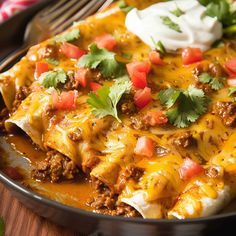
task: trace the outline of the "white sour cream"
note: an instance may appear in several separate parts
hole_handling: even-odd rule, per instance
[[[126,26],[128,30],[140,38],[145,43],[154,49],[155,47],[154,41],[155,42],[161,41],[167,50],[168,51],[176,50],[180,48],[193,47],[199,48],[204,51],[208,50],[214,42],[222,37],[223,32],[221,23],[216,18],[210,17],[205,15],[206,8],[200,4],[197,0],[175,0],[173,1],[157,3],[145,9],[140,11],[135,8],[128,13],[126,19]],[[162,16],[170,18],[172,22],[178,25],[182,32],[178,32],[172,29],[168,26],[164,24],[161,18]],[[178,17],[171,12],[177,9],[178,7],[184,14]]]

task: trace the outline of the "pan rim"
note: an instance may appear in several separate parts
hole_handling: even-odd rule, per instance
[[[208,222],[217,220],[221,220],[229,218],[236,216],[236,212],[227,213],[219,214],[207,217],[201,217],[189,219],[146,219],[133,217],[129,218],[120,216],[115,216],[105,215],[88,211],[78,208],[66,205],[57,201],[53,200],[41,195],[36,192],[32,191],[21,184],[13,180],[6,175],[0,170],[0,182],[2,183],[11,190],[19,193],[27,197],[32,199],[37,202],[39,201],[46,206],[50,206],[58,209],[59,210],[66,211],[70,213],[77,214],[82,216],[96,218],[111,221],[131,223],[138,224],[140,223],[148,225],[156,225],[163,224],[167,225],[172,224],[180,225],[185,224],[200,224]]]

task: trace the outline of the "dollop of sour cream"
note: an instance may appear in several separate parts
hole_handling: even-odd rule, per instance
[[[223,33],[223,28],[221,23],[217,19],[206,15],[206,8],[200,4],[197,0],[173,0],[175,1],[163,2],[155,4],[143,10],[133,9],[127,14],[126,21],[126,26],[128,30],[140,38],[145,43],[154,49],[155,47],[155,42],[161,41],[167,51],[174,51],[180,48],[192,47],[199,48],[203,51],[205,51],[209,49],[215,41],[221,38]],[[178,10],[182,11],[181,15],[177,16],[172,12]],[[163,17],[168,19],[169,23],[163,22]],[[173,23],[177,26],[179,30],[173,29]]]

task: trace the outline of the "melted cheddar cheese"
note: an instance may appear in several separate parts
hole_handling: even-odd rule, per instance
[[[71,160],[92,178],[99,180],[119,195],[118,201],[128,203],[141,213],[143,217],[166,218],[176,217],[181,219],[214,214],[227,202],[236,196],[235,173],[236,173],[235,128],[225,126],[220,117],[212,113],[213,106],[218,102],[231,102],[232,98],[228,97],[228,89],[225,82],[223,88],[217,91],[213,91],[208,94],[211,100],[207,112],[187,128],[180,129],[170,124],[145,128],[134,127],[133,120],[142,121],[143,117],[150,111],[163,111],[164,109],[157,97],[161,90],[173,87],[185,90],[197,82],[193,72],[198,66],[204,68],[213,63],[217,63],[223,68],[226,61],[236,57],[236,47],[230,39],[226,40],[225,46],[211,49],[204,53],[204,60],[184,67],[179,52],[175,54],[167,54],[163,57],[164,65],[160,66],[151,65],[151,72],[148,76],[148,85],[152,90],[152,102],[142,109],[138,109],[134,114],[124,114],[118,110],[121,123],[109,115],[101,119],[94,115],[87,101],[91,88],[77,87],[76,109],[62,110],[53,109],[53,97],[55,92],[45,88],[39,83],[35,70],[37,62],[46,63],[48,58],[53,57],[58,61],[58,65],[48,64],[50,70],[57,70],[62,68],[67,74],[67,79],[78,69],[77,60],[69,58],[61,53],[60,44],[53,44],[50,39],[31,48],[26,56],[8,71],[0,75],[0,90],[3,101],[10,112],[10,116],[4,124],[8,132],[12,132],[16,126],[24,131],[41,150],[45,151],[52,149],[58,151]],[[73,41],[73,45],[81,49],[87,50],[89,45],[94,42],[95,38],[104,34],[111,34],[115,38],[117,45],[114,51],[116,55],[116,60],[126,64],[136,61],[144,61],[149,63],[149,54],[151,49],[125,28],[125,20],[126,14],[114,3],[103,11],[73,26],[70,30],[79,29],[81,37]],[[189,179],[181,178],[179,171],[187,158],[192,160],[205,170]],[[151,158],[134,152],[139,137],[147,137],[155,143],[155,150]],[[126,169],[131,166],[143,170],[143,175],[137,180],[131,177],[126,179],[125,185],[121,188],[119,180]],[[111,79],[102,77],[98,70],[90,70],[91,81],[109,86],[113,83]],[[21,102],[13,113],[14,101],[22,86],[30,88],[30,94]],[[175,141],[188,132],[195,143],[185,147],[175,144]],[[159,1],[143,1],[128,1],[126,2],[141,9]],[[82,135],[78,143],[69,138],[71,133],[79,129]],[[213,167],[221,168],[222,172],[213,177],[209,173]],[[62,86],[61,92],[69,90]],[[149,211],[145,214],[145,203]],[[150,212],[150,205],[153,209],[157,212]],[[132,58],[123,57],[130,54]],[[93,162],[94,155],[98,161]]]

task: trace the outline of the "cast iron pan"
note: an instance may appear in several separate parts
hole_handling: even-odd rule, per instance
[[[23,37],[25,26],[34,15],[43,8],[48,5],[52,2],[57,0],[43,0],[38,3],[30,7],[23,11],[17,13],[1,24],[0,25],[0,60],[2,60],[8,54],[12,51],[13,51],[21,44]]]
[[[97,214],[92,212],[88,212],[77,208],[70,207],[44,197],[36,193],[31,191],[19,183],[14,181],[0,171],[0,181],[11,190],[13,195],[19,199],[24,205],[39,215],[46,218],[51,221],[74,230],[84,235],[115,236],[161,236],[197,236],[201,235],[205,236],[230,235],[235,235],[236,216],[236,212],[219,214],[209,217],[185,220],[168,220],[164,219],[160,220],[156,220],[137,218],[129,218],[109,216]],[[11,62],[13,63],[7,67],[14,65],[15,62]]]

